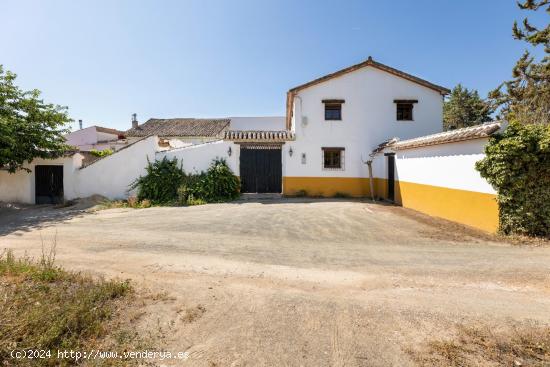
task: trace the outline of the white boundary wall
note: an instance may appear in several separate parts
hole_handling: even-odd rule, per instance
[[[485,193],[496,194],[495,190],[479,173],[475,168],[475,163],[485,157],[484,148],[488,141],[487,137],[479,139],[421,147],[399,150],[395,152],[395,162],[396,166],[395,179],[402,182],[406,182]],[[381,154],[375,158],[374,177],[387,178],[387,158]]]
[[[198,173],[207,169],[210,165],[213,159],[218,158],[224,158],[235,175],[239,175],[239,160],[240,146],[231,142],[219,140],[214,142],[207,143],[185,147],[164,152],[159,152],[155,155],[157,160],[162,160],[165,156],[169,159],[177,158],[179,164],[181,164],[186,173]],[[231,156],[227,153],[231,147]]]
[[[65,192],[66,199],[81,198],[90,196],[94,194],[99,194],[111,199],[122,199],[128,196],[129,185],[138,177],[145,174],[148,158],[152,163],[155,159],[155,152],[158,151],[158,138],[155,136],[151,136],[135,143],[123,149],[118,151],[114,154],[103,158],[83,168],[79,169],[74,172],[74,181],[72,193],[66,189]]]

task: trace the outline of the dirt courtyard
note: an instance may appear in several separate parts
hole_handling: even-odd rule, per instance
[[[511,245],[418,215],[401,208],[367,202],[340,200],[286,200],[242,202],[188,207],[133,209],[111,209],[88,213],[48,208],[0,209],[0,249],[12,248],[18,256],[26,252],[34,256],[41,254],[41,235],[46,244],[57,234],[57,262],[65,268],[133,280],[136,287],[162,295],[144,306],[141,318],[135,322],[137,330],[159,325],[164,331],[162,346],[173,351],[189,351],[190,358],[180,366],[404,366],[415,364],[407,351],[429,340],[449,337],[458,325],[477,323],[499,326],[528,321],[550,324],[550,248]],[[201,309],[193,318],[181,318],[181,309]]]

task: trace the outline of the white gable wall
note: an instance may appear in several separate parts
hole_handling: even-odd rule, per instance
[[[286,144],[284,151],[288,156],[288,151],[291,146],[294,154],[286,160],[283,176],[317,177],[368,177],[367,167],[362,162],[377,145],[389,138],[396,137],[404,139],[440,132],[442,128],[442,113],[443,97],[439,92],[375,68],[368,66],[358,70],[299,91],[295,100],[295,112],[293,118],[293,126],[296,136],[296,141]],[[327,171],[322,169],[322,147],[345,147],[345,170]],[[341,121],[325,121],[323,99],[344,99]],[[397,121],[395,99],[415,99],[419,102],[414,104],[413,115],[414,121]],[[302,163],[302,153],[306,153],[306,164]]]

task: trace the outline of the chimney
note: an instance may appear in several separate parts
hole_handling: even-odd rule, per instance
[[[134,128],[134,129],[138,128],[137,114],[135,113],[133,113],[132,116],[132,128]]]
[[[78,121],[79,125],[79,129],[82,130],[83,128],[83,123],[82,119],[79,119]]]

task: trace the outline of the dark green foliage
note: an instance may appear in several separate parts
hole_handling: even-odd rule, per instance
[[[476,90],[469,90],[458,84],[452,91],[448,99],[445,101],[443,111],[443,126],[444,130],[448,130],[466,127],[484,123],[492,120],[491,117],[492,110],[490,104],[481,99]]]
[[[62,155],[69,147],[65,145],[65,140],[63,135],[69,131],[64,126],[71,121],[67,113],[67,108],[56,105],[44,103],[40,96],[40,91],[36,90],[28,91],[23,91],[15,85],[16,75],[8,71],[4,71],[0,64],[0,167],[6,168],[12,173],[23,168],[24,161],[29,162],[36,158],[56,158]]]
[[[545,24],[544,28],[538,28],[531,24],[526,17],[521,28],[515,21],[513,28],[514,38],[525,41],[531,45],[544,47],[544,57],[538,62],[526,51],[516,64],[512,73],[513,79],[504,83],[490,93],[489,95],[494,105],[502,107],[500,117],[510,121],[514,120],[523,124],[550,124],[550,23]],[[522,10],[536,11],[543,7],[550,15],[550,2],[546,0],[527,0],[517,3]]]
[[[512,122],[502,135],[491,137],[489,143],[485,149],[486,157],[477,163],[476,167],[484,178],[497,190],[500,213],[500,230],[506,234],[519,234],[535,236],[550,237],[550,125],[534,124],[527,125],[516,122]]]
[[[181,167],[179,166],[176,158],[170,160],[165,157],[152,163],[148,162],[146,169],[147,174],[138,178],[130,187],[130,189],[138,189],[137,196],[138,201],[148,200],[155,204],[164,204],[174,202],[177,198],[177,191],[185,175]]]
[[[199,174],[186,175],[183,182],[178,191],[179,199],[180,203],[185,204],[194,204],[202,202],[222,202],[236,199],[240,194],[240,181],[233,173],[224,159],[215,159],[206,172],[202,172]]]

